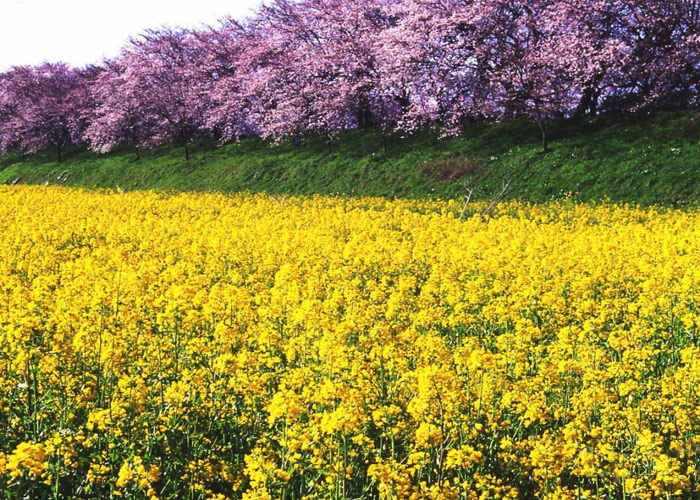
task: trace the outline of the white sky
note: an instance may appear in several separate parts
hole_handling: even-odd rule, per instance
[[[218,25],[217,21],[227,15],[240,19],[247,18],[259,9],[263,0],[49,0],[0,0],[0,73],[15,65],[37,65],[43,62],[64,62],[75,67],[101,62],[105,58],[115,57],[126,44],[129,38],[138,35],[147,29],[164,27],[200,27],[204,25]]]

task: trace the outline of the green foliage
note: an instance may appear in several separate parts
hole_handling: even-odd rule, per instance
[[[210,141],[193,145],[190,161],[184,161],[181,148],[175,147],[142,152],[139,159],[134,151],[126,148],[104,156],[78,149],[68,152],[62,163],[57,163],[50,152],[22,159],[13,154],[0,158],[0,183],[58,184],[102,188],[215,191],[225,192],[246,191],[279,194],[332,194],[358,196],[462,198],[468,188],[474,191],[472,200],[489,200],[499,192],[507,179],[511,183],[505,197],[537,202],[571,196],[584,200],[608,199],[627,203],[681,205],[695,202],[700,192],[700,113],[690,111],[682,113],[664,113],[618,117],[605,116],[590,120],[560,120],[551,125],[550,153],[542,154],[538,129],[529,122],[509,122],[493,125],[476,123],[466,126],[462,138],[443,138],[428,130],[408,136],[390,135],[384,140],[378,131],[358,130],[344,132],[330,142],[325,136],[307,136],[299,146],[290,141],[275,145],[256,139],[247,139],[220,147]]]

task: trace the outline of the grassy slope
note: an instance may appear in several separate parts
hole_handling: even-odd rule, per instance
[[[272,146],[254,138],[217,148],[207,143],[197,144],[189,162],[185,162],[181,149],[168,148],[147,152],[137,161],[133,151],[126,150],[100,155],[77,149],[69,153],[60,165],[48,154],[38,154],[21,161],[11,154],[0,159],[0,183],[44,183],[103,188],[178,190],[265,191],[276,194],[331,194],[416,197],[462,198],[468,187],[474,190],[474,200],[489,199],[500,190],[505,179],[511,180],[506,197],[538,202],[571,194],[583,200],[611,199],[616,201],[638,203],[695,204],[700,196],[700,115],[696,111],[617,118],[605,117],[586,122],[563,121],[552,124],[550,153],[540,153],[538,131],[533,124],[512,122],[495,125],[468,125],[462,138],[439,139],[428,131],[405,138],[393,136],[388,139],[388,153],[384,155],[381,139],[376,131],[350,131],[342,134],[328,147],[322,138],[308,137],[300,147],[288,143]]]

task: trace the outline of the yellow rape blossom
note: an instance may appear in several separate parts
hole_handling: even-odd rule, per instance
[[[459,217],[462,206],[454,201],[321,197],[274,198],[264,194],[98,192],[49,187],[0,186],[0,488],[7,498],[77,496],[88,498],[332,498],[461,499],[514,498],[697,498],[700,439],[700,212],[561,201],[537,205],[503,201],[489,218]]]
[[[25,442],[21,442],[6,459],[5,469],[11,477],[15,478],[27,473],[31,479],[40,479],[49,466],[46,462],[46,453],[43,444],[39,443]]]

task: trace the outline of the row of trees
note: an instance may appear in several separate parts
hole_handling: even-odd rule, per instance
[[[148,31],[131,40],[116,58],[88,68],[73,68],[63,64],[15,67],[0,76],[0,155],[14,149],[23,155],[52,146],[59,157],[67,146],[81,142],[102,153],[127,143],[139,150],[168,142],[177,142],[188,156],[188,146],[197,136],[211,136],[227,142],[249,134],[279,140],[312,132],[332,135],[347,128],[376,127],[384,133],[436,125],[446,134],[459,134],[469,121],[527,118],[540,127],[543,149],[547,147],[547,125],[554,116],[593,115],[602,111],[629,111],[650,106],[693,106],[700,95],[700,0],[274,0],[245,21],[223,20],[218,26],[200,30],[164,29]]]

